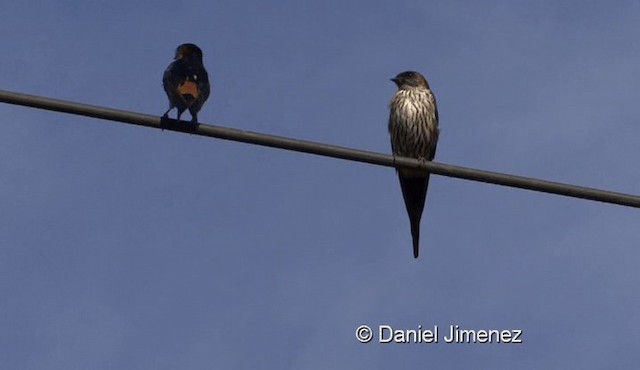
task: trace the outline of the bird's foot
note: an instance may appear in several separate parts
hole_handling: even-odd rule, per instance
[[[166,127],[167,127],[168,121],[169,119],[168,112],[161,116],[160,123],[160,127],[163,132]]]
[[[192,115],[192,118],[190,122],[194,129],[195,131],[199,126],[199,124],[197,115]]]
[[[418,161],[421,166],[427,165],[426,164],[431,161],[428,160],[424,157],[421,156],[417,158]]]

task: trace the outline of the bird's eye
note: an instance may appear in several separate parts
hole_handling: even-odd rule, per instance
[[[408,75],[408,77],[415,77],[415,73],[413,72],[409,72]]]

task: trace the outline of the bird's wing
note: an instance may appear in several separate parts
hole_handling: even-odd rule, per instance
[[[204,67],[201,66],[197,69],[196,74],[198,82],[199,98],[198,100],[202,102],[206,101],[209,96],[210,92],[210,86],[209,81],[208,74]]]
[[[163,78],[163,84],[165,91],[169,94],[173,94],[177,89],[182,81],[184,80],[183,73],[180,61],[173,61],[167,68],[164,73]]]

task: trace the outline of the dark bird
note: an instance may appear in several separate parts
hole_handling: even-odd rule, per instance
[[[389,129],[393,155],[430,161],[434,158],[439,134],[438,121],[438,114],[435,97],[426,80],[419,72],[407,71],[399,74],[390,80],[397,84],[398,90],[393,97],[390,106]],[[398,169],[398,175],[405,204],[409,216],[413,245],[414,258],[417,258],[419,253],[419,245],[420,223],[425,203],[429,180],[429,173],[418,170]]]
[[[168,119],[168,114],[173,108],[177,108],[177,119],[179,120],[182,113],[188,109],[192,117],[191,123],[197,124],[197,115],[210,94],[210,86],[207,72],[203,64],[203,54],[200,48],[194,44],[187,43],[177,47],[175,54],[175,59],[168,67],[165,71],[163,77],[163,85],[169,100],[169,109],[164,113],[163,117]]]

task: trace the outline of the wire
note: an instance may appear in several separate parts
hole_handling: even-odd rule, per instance
[[[195,127],[187,122],[163,118],[157,116],[119,110],[6,91],[0,90],[0,102],[97,118],[107,120],[216,138],[336,158],[390,167],[420,169],[439,175],[524,189],[626,206],[640,208],[640,196],[632,195],[549,181],[457,166],[402,157],[396,157],[389,155],[314,142],[204,124]]]

